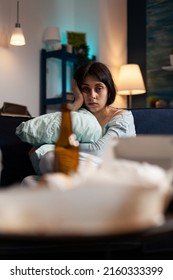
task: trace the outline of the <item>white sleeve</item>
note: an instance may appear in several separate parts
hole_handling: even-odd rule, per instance
[[[135,126],[134,123],[134,119],[132,114],[131,111],[127,111],[114,117],[106,126],[106,130],[102,138],[100,138],[97,142],[93,143],[81,143],[80,146],[80,151],[83,152],[89,153],[98,156],[102,156],[106,145],[109,141],[110,140],[116,137],[132,137],[136,136]]]

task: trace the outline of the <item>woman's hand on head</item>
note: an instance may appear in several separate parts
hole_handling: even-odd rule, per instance
[[[77,84],[76,80],[73,79],[72,84],[72,90],[74,95],[74,99],[73,108],[72,108],[74,111],[79,109],[83,104],[84,103],[84,99],[82,94]]]

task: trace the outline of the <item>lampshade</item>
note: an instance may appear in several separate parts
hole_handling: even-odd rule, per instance
[[[117,86],[118,90],[118,94],[123,95],[129,95],[130,97],[129,99],[130,107],[132,107],[132,99],[131,95],[133,95],[144,94],[146,91],[142,75],[140,68],[138,64],[126,64],[121,66],[118,79]]]
[[[11,45],[20,46],[25,45],[25,40],[22,28],[18,27],[15,27],[11,37],[10,43]]]
[[[25,39],[22,28],[21,27],[19,21],[19,1],[17,1],[17,24],[16,22],[15,27],[14,29],[11,37],[10,42],[11,45],[20,46],[25,45],[26,41],[25,43]]]
[[[43,40],[45,44],[47,49],[49,50],[53,50],[55,45],[56,44],[61,41],[59,29],[58,27],[48,27],[45,31],[43,35]]]
[[[45,31],[43,38],[43,41],[51,41],[51,40],[59,42],[61,41],[59,29],[58,27],[48,27]]]

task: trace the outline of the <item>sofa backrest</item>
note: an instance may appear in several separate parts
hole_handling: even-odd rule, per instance
[[[1,175],[0,186],[7,186],[11,184],[22,180],[24,177],[35,173],[32,166],[28,156],[28,153],[32,146],[27,143],[23,143],[15,134],[15,130],[18,125],[23,121],[27,121],[29,118],[14,117],[10,117],[0,116],[0,148],[2,152],[3,160],[2,164],[3,166],[3,170]],[[137,135],[144,134],[155,135],[153,134],[162,135],[166,135],[173,134],[173,108],[168,109],[143,108],[133,108],[131,110],[134,117],[135,124]]]
[[[134,117],[135,124],[136,130],[137,135],[143,134],[156,135],[168,135],[173,134],[173,108],[132,108],[131,110]]]

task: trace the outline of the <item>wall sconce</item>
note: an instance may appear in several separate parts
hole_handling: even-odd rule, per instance
[[[146,91],[142,75],[139,65],[135,64],[128,64],[120,66],[120,70],[117,85],[118,90],[118,94],[123,95],[128,95],[129,97],[129,108],[132,108],[132,95],[144,94]]]
[[[56,50],[61,49],[61,44],[59,44],[61,40],[60,35],[59,28],[57,27],[48,27],[45,31],[43,37],[43,42],[45,43],[46,49],[47,51],[52,50]]]
[[[25,45],[25,38],[21,27],[19,21],[19,1],[17,1],[17,24],[16,22],[15,27],[14,29],[10,40],[10,44],[16,46],[21,46]]]

